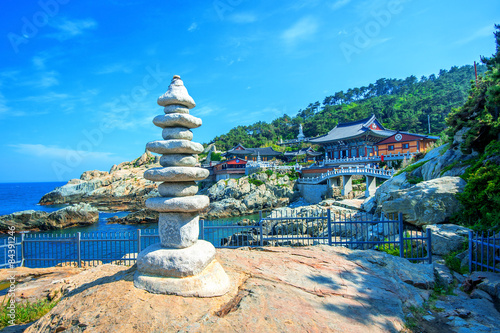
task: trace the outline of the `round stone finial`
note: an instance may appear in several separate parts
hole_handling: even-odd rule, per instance
[[[158,98],[157,103],[161,106],[166,107],[170,105],[182,105],[190,109],[194,108],[196,105],[194,101],[188,92],[184,85],[184,84],[179,75],[174,75],[170,85],[166,93]]]

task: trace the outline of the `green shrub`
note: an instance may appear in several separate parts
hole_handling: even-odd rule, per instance
[[[264,182],[260,180],[252,178],[249,178],[248,181],[251,185],[252,184],[256,186],[259,186],[263,184],[264,184]]]
[[[407,183],[413,184],[417,184],[422,182],[425,180],[421,177],[415,177],[411,176],[409,177],[408,177],[407,181],[409,182]]]
[[[269,177],[271,177],[272,173],[273,175],[273,170],[271,169],[267,169],[266,171],[265,169],[265,174]]]

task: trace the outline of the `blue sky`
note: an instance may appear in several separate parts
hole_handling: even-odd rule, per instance
[[[469,1],[334,0],[330,1],[308,0],[273,1],[249,0],[169,0],[165,1],[113,0],[90,1],[58,0],[23,1],[5,0],[1,2],[0,41],[0,182],[63,181],[78,177],[84,170],[109,170],[112,165],[141,156],[148,141],[161,139],[161,130],[152,124],[153,117],[163,112],[156,102],[157,97],[165,92],[174,74],[179,74],[198,106],[190,113],[203,119],[203,127],[194,130],[195,142],[206,142],[236,126],[271,120],[285,113],[295,115],[298,110],[337,91],[368,84],[380,78],[398,78],[436,74],[442,69],[474,63],[480,56],[494,53],[493,24],[499,23],[500,3],[496,0],[481,1],[479,5]]]

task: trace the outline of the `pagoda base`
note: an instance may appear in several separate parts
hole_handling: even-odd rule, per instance
[[[227,293],[230,288],[230,279],[218,261],[215,258],[202,272],[196,275],[182,278],[159,276],[154,276],[137,271],[134,276],[134,286],[152,293],[161,294],[167,294],[192,297],[212,297],[221,296]]]

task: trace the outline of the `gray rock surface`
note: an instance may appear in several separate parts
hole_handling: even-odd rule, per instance
[[[453,252],[461,250],[463,251],[462,247],[468,247],[467,241],[468,239],[468,233],[470,229],[460,226],[452,224],[438,224],[436,225],[428,225],[423,229],[430,229],[432,232],[432,253],[434,254],[443,256]]]
[[[182,127],[168,127],[163,129],[162,134],[163,139],[168,140],[176,139],[185,140],[189,140],[189,141],[193,139],[193,134],[191,130],[186,129]]]
[[[401,190],[391,191],[386,199],[381,204],[381,210],[386,213],[395,213],[402,212],[405,221],[414,225],[419,226],[446,222],[452,215],[460,210],[461,206],[455,195],[463,191],[466,184],[464,180],[458,177],[444,177],[420,183],[410,188]]]
[[[174,113],[189,114],[189,108],[186,107],[182,105],[173,104],[165,107],[164,108],[164,112],[165,114]]]
[[[163,154],[197,154],[203,152],[204,149],[202,145],[198,143],[185,140],[160,140],[147,143],[146,149],[154,153]]]
[[[50,213],[41,211],[36,211],[32,210],[17,212],[11,214],[0,216],[0,230],[6,231],[9,230],[9,226],[13,226],[16,228],[16,232],[24,230],[47,230],[67,228],[67,227],[83,225],[89,225],[95,223],[99,220],[99,213],[98,209],[86,203],[82,203],[66,207]]]
[[[210,203],[209,198],[203,195],[195,195],[197,196],[179,197],[160,197],[150,198],[146,200],[146,207],[153,210],[160,212],[198,212],[208,207]]]
[[[194,108],[196,105],[193,99],[189,94],[180,77],[176,76],[172,81],[168,89],[164,94],[159,97],[157,101],[158,105],[165,107],[171,105],[183,105],[190,109]]]
[[[188,114],[171,113],[171,114],[159,115],[153,119],[153,123],[157,126],[162,128],[171,127],[184,127],[190,129],[199,127],[203,124],[201,119]]]
[[[171,182],[181,182],[203,180],[209,176],[209,172],[207,169],[196,167],[165,167],[161,168],[154,168],[147,170],[144,174],[144,178],[148,180],[154,181]]]
[[[162,247],[159,243],[149,246],[140,253],[137,259],[137,267],[140,272],[146,274],[156,276],[174,277],[181,278],[196,275],[200,273],[215,259],[215,247],[210,243],[199,239],[195,244],[189,247],[180,249],[174,249]]]
[[[197,159],[196,156],[192,155],[182,154],[167,154],[169,155],[165,155],[161,156],[160,161],[160,165],[165,166],[163,167],[172,166],[184,166],[193,167],[197,163]]]
[[[186,182],[167,182],[161,183],[158,187],[158,191],[162,197],[175,197],[192,196],[197,194],[198,190],[198,185],[193,181]]]
[[[375,194],[375,199],[377,206],[376,212],[379,214],[382,210],[382,203],[386,201],[390,198],[390,193],[394,191],[399,190],[405,189],[411,187],[411,184],[408,182],[406,177],[407,173],[403,171],[403,173],[388,180],[378,187]]]
[[[197,213],[160,213],[159,216],[158,226],[162,246],[168,248],[186,248],[192,246],[197,242],[199,234],[199,217]]]

